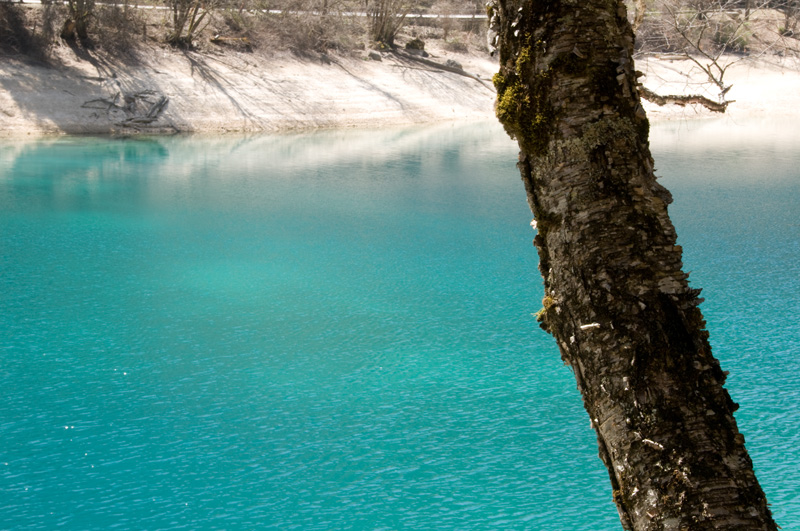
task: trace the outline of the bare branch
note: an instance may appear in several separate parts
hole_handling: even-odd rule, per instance
[[[639,87],[640,96],[644,99],[660,106],[671,104],[682,106],[693,104],[699,104],[711,111],[715,112],[724,113],[730,103],[734,103],[734,99],[721,102],[716,102],[702,95],[660,95],[644,87]]]

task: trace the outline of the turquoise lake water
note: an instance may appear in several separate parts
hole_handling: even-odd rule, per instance
[[[531,314],[539,309],[542,295],[529,212],[515,165],[516,149],[495,124],[378,131],[351,131],[249,138],[68,139],[0,143],[0,529],[273,529],[620,530],[608,480],[571,373]],[[786,529],[800,528],[800,155],[798,134],[769,124],[740,125],[723,122],[685,123],[654,128],[653,147],[659,175],[676,198],[670,209],[694,287],[704,287],[704,308],[716,354],[731,373],[728,389],[743,408],[736,414],[778,522]]]

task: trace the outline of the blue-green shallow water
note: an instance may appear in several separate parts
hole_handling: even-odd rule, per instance
[[[530,314],[540,307],[541,291],[524,193],[515,168],[516,148],[494,124],[253,138],[122,140],[80,138],[0,144],[0,529],[620,529],[606,477],[570,371]],[[763,484],[783,529],[800,526],[799,356],[800,158],[789,143],[748,140],[700,148],[710,134],[655,129],[656,164],[677,199],[671,210],[695,285],[705,287],[705,308],[716,353],[732,372],[729,388],[743,406],[738,415]]]

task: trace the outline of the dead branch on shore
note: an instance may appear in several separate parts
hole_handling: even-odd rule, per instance
[[[162,95],[158,100],[153,103],[147,113],[143,116],[135,116],[122,121],[116,125],[127,126],[146,125],[156,121],[167,104],[169,100],[167,96]]]
[[[81,106],[82,108],[102,110],[109,114],[118,111],[124,112],[128,117],[123,120],[116,122],[116,125],[124,127],[146,125],[158,120],[170,99],[166,96],[150,89],[132,93],[124,93],[117,91],[111,98],[95,98],[84,102]]]

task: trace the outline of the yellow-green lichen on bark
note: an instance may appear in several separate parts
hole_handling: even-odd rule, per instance
[[[540,323],[540,327],[547,331],[548,331],[547,320],[548,315],[551,311],[555,311],[557,303],[556,299],[550,295],[546,295],[542,301],[542,307],[535,315],[537,322]]]
[[[517,140],[524,151],[534,155],[543,155],[546,151],[555,120],[555,113],[549,101],[548,94],[552,80],[550,70],[546,68],[541,70],[536,68],[536,57],[543,54],[545,44],[541,41],[534,42],[529,35],[516,54],[513,70],[507,67],[492,78],[497,91],[496,114],[508,134]]]

